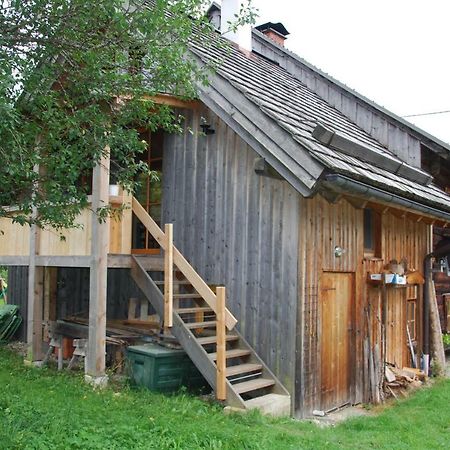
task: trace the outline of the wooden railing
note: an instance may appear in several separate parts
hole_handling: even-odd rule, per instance
[[[165,228],[165,234],[137,200],[133,196],[132,201],[132,211],[165,252],[165,266],[170,270],[165,270],[165,281],[168,280],[171,286],[172,270],[169,269],[175,265],[178,269],[186,278],[198,293],[219,318],[222,312],[218,310],[224,308],[222,321],[228,330],[232,330],[237,322],[236,318],[232,315],[230,311],[223,306],[218,304],[223,299],[219,299],[216,295],[180,252],[173,244],[173,233],[171,224],[167,224]],[[166,282],[164,290],[166,305],[166,296],[167,294],[168,310],[172,308],[173,287],[166,286]],[[170,311],[170,320],[167,316],[167,324],[171,323],[172,313]],[[219,329],[217,335],[219,340]],[[218,288],[219,292],[223,291]],[[218,368],[220,363],[217,363]]]

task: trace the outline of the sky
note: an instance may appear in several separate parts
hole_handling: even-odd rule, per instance
[[[379,0],[375,1],[351,0],[252,0],[254,7],[258,8],[260,17],[256,21],[257,25],[268,21],[282,22],[290,33],[286,42],[286,47],[317,67],[375,102],[400,116],[450,110],[450,0]],[[450,144],[450,113],[407,118],[416,125]]]

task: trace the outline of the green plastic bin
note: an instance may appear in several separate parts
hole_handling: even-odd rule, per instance
[[[173,392],[184,386],[191,388],[199,388],[208,386],[206,381],[187,355],[183,350],[172,349],[149,343],[141,345],[127,347],[127,360],[129,373],[132,383],[136,386],[141,386],[157,392]]]

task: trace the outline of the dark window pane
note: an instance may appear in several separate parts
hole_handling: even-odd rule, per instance
[[[375,247],[374,242],[374,217],[373,210],[366,208],[364,211],[364,246],[365,250],[371,250],[373,251]]]

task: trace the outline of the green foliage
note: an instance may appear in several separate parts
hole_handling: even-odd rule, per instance
[[[443,342],[444,346],[449,347],[450,347],[450,334],[443,334],[442,339],[443,337]]]
[[[83,0],[3,0],[0,15],[0,203],[0,217],[10,215],[19,223],[37,222],[41,225],[52,225],[58,228],[72,226],[77,215],[88,203],[88,187],[80,181],[88,175],[107,147],[111,148],[112,170],[121,186],[132,189],[137,172],[149,170],[135,157],[146,148],[136,129],[162,129],[172,132],[180,131],[181,118],[166,106],[156,104],[150,99],[157,93],[169,93],[187,99],[195,98],[198,83],[206,83],[207,71],[199,69],[188,55],[187,49],[194,30],[211,33],[210,26],[203,13],[207,0],[129,0],[98,0],[94,3]],[[254,18],[245,7],[239,21]],[[31,218],[33,210],[37,211],[37,217]],[[13,214],[7,206],[16,208]]]
[[[400,401],[371,417],[354,418],[334,427],[320,429],[311,423],[286,419],[271,419],[254,412],[244,415],[225,416],[218,406],[207,404],[183,392],[172,396],[157,394],[145,390],[115,389],[111,388],[101,391],[94,391],[83,382],[81,376],[65,373],[57,373],[51,370],[24,367],[22,359],[0,347],[0,449],[189,449],[327,449],[400,449],[447,448],[450,429],[450,381],[441,381],[428,388],[423,389],[408,399]]]

